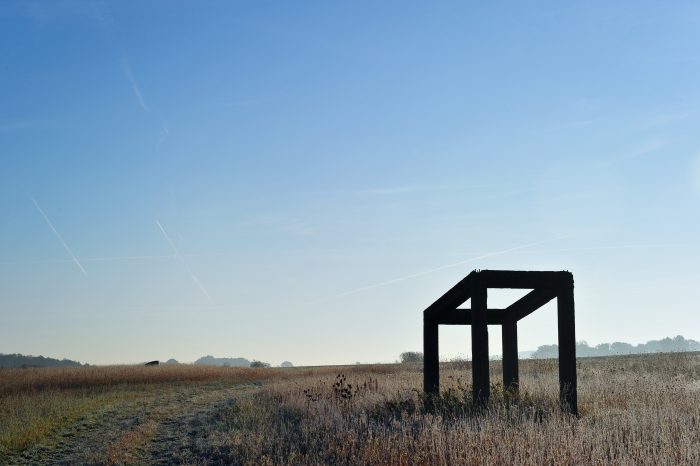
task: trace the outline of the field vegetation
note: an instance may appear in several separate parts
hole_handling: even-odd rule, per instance
[[[82,463],[298,464],[700,464],[700,353],[680,353],[580,359],[578,363],[580,417],[564,414],[559,410],[556,360],[521,360],[521,394],[507,393],[494,383],[491,403],[484,409],[473,409],[470,396],[469,362],[444,363],[441,372],[442,395],[428,398],[422,394],[422,365],[416,364],[283,369],[182,366],[0,370],[0,463]],[[500,379],[500,364],[493,362],[491,380]]]

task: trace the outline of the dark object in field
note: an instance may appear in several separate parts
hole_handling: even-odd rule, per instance
[[[145,366],[157,366],[159,365],[159,361],[157,360],[153,361],[152,361],[145,363]]]
[[[424,311],[424,389],[426,393],[439,394],[438,325],[471,325],[472,339],[472,360],[473,398],[475,403],[483,404],[488,400],[490,392],[489,373],[488,325],[501,325],[503,345],[503,369],[504,389],[517,390],[519,382],[518,367],[517,322],[557,297],[560,395],[560,403],[562,410],[577,414],[577,392],[573,276],[569,271],[525,271],[475,270],[463,279]],[[533,289],[506,309],[487,309],[487,292],[489,288]],[[471,299],[471,309],[458,309],[467,299]]]

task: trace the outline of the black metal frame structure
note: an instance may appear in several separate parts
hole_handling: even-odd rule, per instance
[[[519,383],[517,331],[517,322],[557,297],[559,362],[560,404],[563,410],[577,414],[577,389],[575,332],[574,289],[573,274],[565,271],[529,271],[475,270],[427,308],[424,312],[424,389],[426,393],[439,393],[438,325],[470,325],[472,337],[472,370],[474,402],[483,404],[488,401],[490,393],[489,368],[488,325],[500,325],[502,330],[503,352],[503,380],[505,389],[517,390]],[[487,309],[488,288],[532,289],[529,293],[504,309]],[[458,308],[468,300],[472,300],[470,309]]]

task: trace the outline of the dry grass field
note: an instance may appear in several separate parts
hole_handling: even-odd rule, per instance
[[[421,394],[422,374],[418,365],[389,365],[286,369],[247,369],[182,366],[0,370],[0,464],[478,464],[700,464],[700,354],[687,353],[584,359],[578,361],[580,418],[559,412],[556,360],[521,361],[521,395],[515,398],[494,383],[492,401],[484,411],[471,407],[469,363],[445,363],[442,368],[442,395],[428,399]],[[492,363],[492,381],[499,380],[500,364]]]

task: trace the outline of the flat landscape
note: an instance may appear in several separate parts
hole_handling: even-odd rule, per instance
[[[565,414],[558,409],[557,360],[521,360],[521,393],[517,396],[500,389],[500,363],[491,363],[493,393],[488,407],[478,410],[471,407],[470,363],[457,361],[442,364],[442,395],[431,398],[422,395],[422,364],[407,364],[278,369],[204,367],[183,365],[154,367],[130,366],[0,370],[0,464],[523,464],[700,464],[700,353],[677,353],[580,359],[578,365],[580,418]]]

